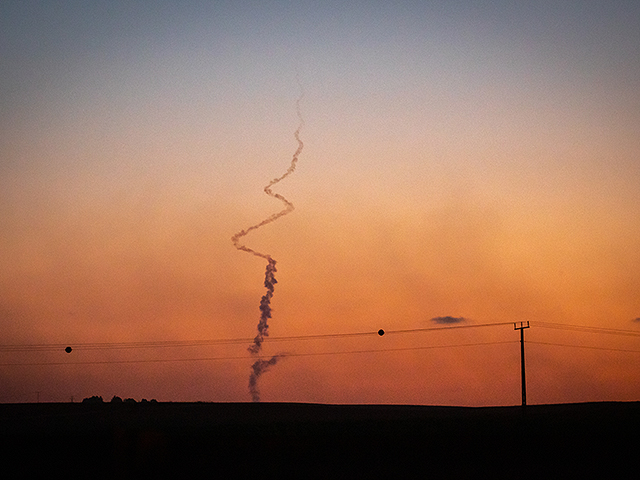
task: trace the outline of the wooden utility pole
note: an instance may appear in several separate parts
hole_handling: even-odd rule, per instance
[[[526,406],[526,389],[525,366],[525,360],[524,337],[524,328],[530,328],[529,321],[525,322],[519,322],[520,326],[517,325],[517,323],[514,323],[514,330],[520,330],[521,356],[521,374],[522,396],[522,407]]]

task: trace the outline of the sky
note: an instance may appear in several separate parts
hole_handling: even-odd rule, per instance
[[[0,402],[65,401],[93,396],[180,401],[250,402],[248,383],[252,358],[247,349],[256,334],[267,261],[234,248],[231,236],[282,210],[282,203],[262,192],[266,184],[287,172],[297,148],[296,129],[303,146],[294,171],[272,188],[295,205],[294,211],[243,236],[241,243],[278,261],[269,332],[260,353],[281,359],[258,379],[261,401],[454,405],[515,405],[521,402],[519,333],[511,323],[526,322],[527,402],[640,401],[640,134],[640,7],[636,1],[319,2],[129,1],[8,1],[0,3]]]

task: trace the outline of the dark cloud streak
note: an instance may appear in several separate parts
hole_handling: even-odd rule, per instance
[[[468,321],[469,320],[463,317],[441,316],[442,317],[437,317],[431,318],[431,321],[437,324],[452,324],[463,323]]]

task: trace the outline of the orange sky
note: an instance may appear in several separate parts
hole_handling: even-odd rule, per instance
[[[262,192],[263,186],[286,171],[295,149],[297,75],[303,87],[304,146],[296,171],[273,188],[296,204],[294,212],[244,237],[243,243],[278,260],[270,333],[275,337],[436,327],[436,317],[465,318],[461,325],[526,321],[528,401],[534,403],[638,399],[638,336],[545,328],[543,321],[640,332],[640,179],[638,30],[638,8],[610,9],[597,3],[583,9],[504,10],[407,6],[362,16],[357,6],[342,11],[299,6],[285,17],[278,6],[253,12],[234,6],[188,7],[184,12],[106,7],[110,24],[97,21],[105,12],[64,8],[57,13],[36,2],[40,16],[14,6],[7,9],[2,41],[12,72],[0,84],[5,109],[0,122],[0,332],[2,345],[69,344],[74,352],[0,349],[0,402],[51,401],[99,395],[178,401],[248,401],[248,343],[170,348],[82,348],[82,344],[252,338],[256,332],[266,261],[233,249],[230,236],[278,211],[282,205]],[[264,401],[508,405],[520,403],[519,335],[511,325],[404,334],[264,342],[264,355],[290,354],[259,380]],[[14,25],[29,25],[30,37]]]

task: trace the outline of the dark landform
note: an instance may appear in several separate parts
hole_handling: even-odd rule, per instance
[[[168,403],[148,402],[0,404],[0,454],[3,469],[13,478],[58,474],[62,478],[292,478],[628,478],[637,475],[640,459],[640,402],[617,402],[543,405],[475,408],[395,405],[337,405],[286,403]]]

